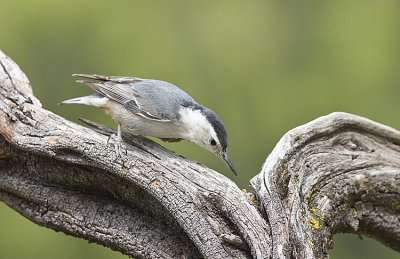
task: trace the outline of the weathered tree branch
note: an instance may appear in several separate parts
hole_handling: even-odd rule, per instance
[[[68,121],[42,108],[39,101],[33,96],[30,84],[25,75],[13,61],[0,52],[0,200],[38,224],[95,242],[138,258],[324,258],[331,246],[332,235],[338,232],[352,232],[371,236],[400,252],[400,132],[360,117],[343,113],[335,113],[321,118],[288,132],[281,140],[268,158],[260,174],[250,181],[259,204],[251,193],[244,193],[229,179],[208,168],[174,154],[146,138],[124,135],[128,155],[122,158],[116,155],[112,146],[108,146],[105,131],[97,126],[99,133]]]
[[[343,113],[333,113],[292,130],[283,137],[265,162],[261,173],[252,179],[251,183],[267,214],[271,226],[274,251],[282,251],[281,256],[288,256],[294,251],[298,258],[320,258],[325,256],[330,245],[333,233],[343,232],[364,234],[380,241],[400,252],[400,133],[393,129],[361,117]]]
[[[255,257],[269,257],[269,238],[267,224],[255,207],[250,204],[245,194],[229,179],[203,166],[178,156],[147,139],[124,135],[124,140],[130,143],[127,147],[127,156],[121,159],[113,151],[112,146],[107,145],[107,137],[71,122],[41,108],[40,104],[32,94],[28,81],[16,64],[3,54],[0,59],[3,68],[0,75],[0,131],[3,136],[0,149],[2,153],[0,180],[1,199],[10,206],[34,222],[49,227],[105,245],[137,258],[144,257],[198,258],[202,256],[210,258],[247,258],[251,255]],[[238,236],[240,245],[234,246],[223,236]]]

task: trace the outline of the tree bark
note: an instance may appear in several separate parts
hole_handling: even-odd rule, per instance
[[[40,102],[33,96],[30,84],[25,75],[11,59],[0,51],[0,200],[35,223],[104,245],[136,258],[324,258],[332,246],[332,235],[339,232],[359,233],[372,237],[400,252],[400,132],[364,118],[344,113],[333,113],[292,130],[285,134],[267,159],[261,172],[251,180],[252,192],[241,191],[232,181],[220,174],[197,163],[176,155],[148,139],[124,134],[127,155],[120,158],[106,141],[111,130],[89,122],[95,131],[66,120],[42,108]]]

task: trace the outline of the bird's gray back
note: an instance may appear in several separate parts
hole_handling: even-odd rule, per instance
[[[176,86],[170,83],[164,81],[156,80],[145,80],[131,85],[135,94],[136,100],[140,110],[147,112],[153,115],[164,119],[177,120],[179,117],[179,109],[183,106],[188,106],[197,105],[194,99],[185,92]]]
[[[162,121],[177,121],[180,115],[179,111],[182,106],[186,107],[190,106],[195,107],[201,106],[185,92],[173,84],[160,80],[144,79],[132,77],[108,76],[85,74],[76,74],[75,76],[93,80],[80,80],[76,81],[86,85],[124,107],[129,111],[148,119]]]

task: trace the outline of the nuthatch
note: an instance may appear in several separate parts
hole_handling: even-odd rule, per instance
[[[121,128],[132,134],[153,136],[165,141],[173,142],[183,140],[193,142],[217,155],[223,159],[235,175],[237,174],[227,154],[227,134],[222,121],[215,112],[201,105],[185,92],[173,84],[163,81],[137,78],[133,77],[107,76],[86,74],[76,74],[72,75],[91,80],[77,80],[77,82],[85,84],[97,92],[92,95],[71,99],[61,102],[65,104],[74,103],[87,105],[101,108],[113,118],[118,124],[118,135],[112,137],[116,138],[116,150],[120,156],[121,134]]]

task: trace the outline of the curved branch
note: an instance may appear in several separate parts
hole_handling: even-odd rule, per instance
[[[289,131],[280,141],[267,159],[260,174],[250,181],[260,204],[260,212],[252,193],[243,193],[232,181],[212,170],[174,154],[148,139],[124,134],[128,154],[122,158],[116,155],[112,146],[108,146],[106,133],[110,130],[89,122],[96,131],[77,125],[41,108],[40,102],[33,96],[29,81],[13,61],[0,51],[0,199],[29,219],[41,225],[95,242],[138,258],[324,258],[332,244],[332,235],[339,232],[359,233],[371,236],[400,252],[400,132],[364,118],[344,113],[334,113]]]
[[[251,185],[262,204],[271,225],[274,257],[281,258],[293,256],[297,258],[317,258],[326,257],[328,250],[332,245],[332,235],[339,232],[347,232],[363,234],[377,239],[400,252],[400,132],[362,117],[344,113],[332,113],[290,131],[280,141],[267,159],[260,174],[251,180]]]
[[[33,96],[29,82],[24,74],[12,60],[0,52],[0,132],[3,136],[0,140],[0,199],[29,219],[41,225],[93,241],[137,258],[247,258],[251,257],[268,258],[270,251],[268,226],[256,208],[250,204],[245,194],[229,179],[208,168],[176,155],[146,138],[124,135],[128,155],[120,159],[114,152],[112,147],[107,145],[107,136],[68,121],[42,108],[39,101]]]

